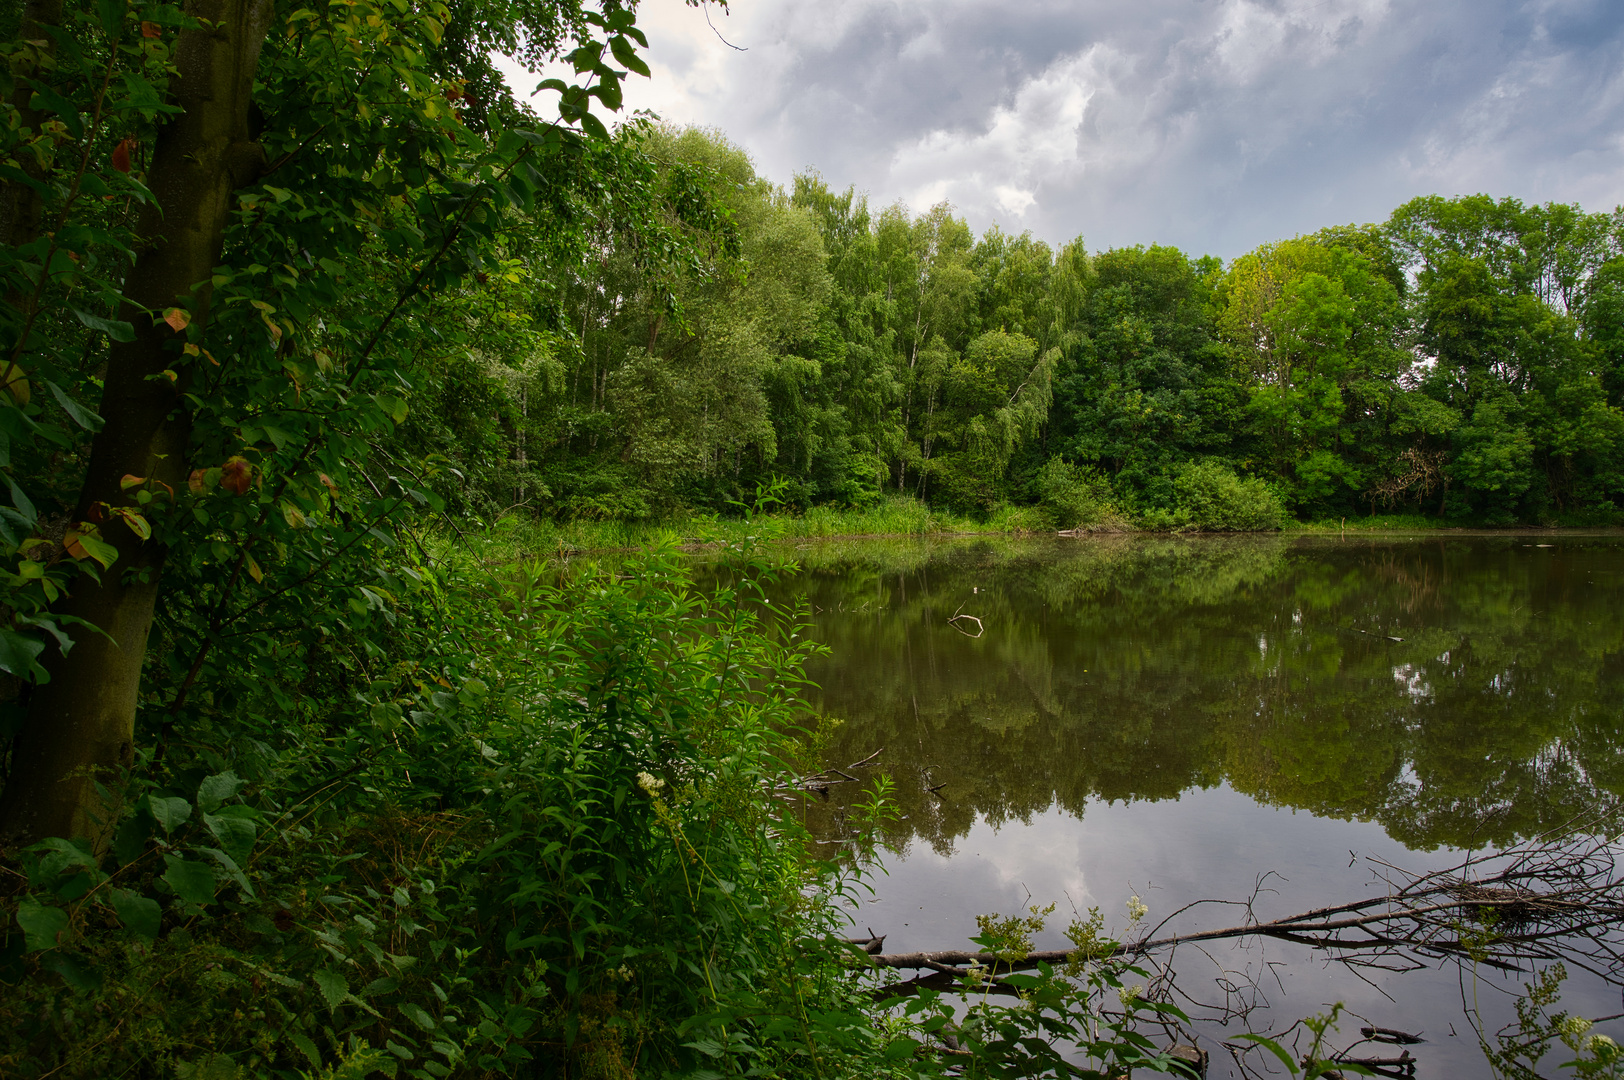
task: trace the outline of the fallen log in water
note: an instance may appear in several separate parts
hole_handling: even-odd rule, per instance
[[[877,968],[928,970],[930,984],[977,974],[983,977],[1079,960],[1138,957],[1189,943],[1264,936],[1328,951],[1344,963],[1385,968],[1399,961],[1414,968],[1441,959],[1462,960],[1517,971],[1529,960],[1564,961],[1624,987],[1624,887],[1611,842],[1591,838],[1558,842],[1533,842],[1496,853],[1470,857],[1448,869],[1414,875],[1379,860],[1370,860],[1389,887],[1382,895],[1275,919],[1253,919],[1252,902],[1203,900],[1179,909],[1139,940],[1120,943],[1093,958],[1071,950],[1043,950],[1012,958],[987,952],[948,950],[901,953],[868,952],[867,963]],[[1218,903],[1243,905],[1249,918],[1238,925],[1218,929],[1154,936],[1191,909]],[[925,982],[915,980],[885,989],[909,994]],[[876,938],[851,942],[866,950]]]

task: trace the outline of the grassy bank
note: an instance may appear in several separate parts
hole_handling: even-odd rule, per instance
[[[952,514],[907,497],[894,497],[869,508],[814,507],[802,513],[772,513],[739,518],[697,513],[658,521],[555,521],[508,516],[496,522],[480,535],[479,543],[490,559],[609,550],[643,549],[665,545],[735,544],[747,541],[856,536],[923,536],[937,534],[992,534],[1045,533],[1051,531],[1042,511],[1035,507],[1003,507],[984,520]]]
[[[508,516],[477,532],[477,546],[486,560],[498,562],[554,554],[639,550],[668,546],[730,545],[752,540],[765,541],[870,537],[915,537],[962,535],[1054,535],[1056,531],[1045,509],[1035,506],[1003,506],[984,519],[944,511],[909,497],[897,496],[869,508],[814,507],[802,513],[778,512],[736,518],[697,513],[658,521],[579,520],[568,522]],[[1289,534],[1330,534],[1350,532],[1404,532],[1496,528],[1515,529],[1616,527],[1622,522],[1590,515],[1537,524],[1497,525],[1418,514],[1381,514],[1367,517],[1302,521],[1287,519],[1279,531]],[[1159,534],[1202,531],[1153,519],[1114,517],[1105,532]]]

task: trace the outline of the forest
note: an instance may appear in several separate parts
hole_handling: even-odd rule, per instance
[[[9,80],[0,135],[0,804],[0,1076],[204,1080],[399,1077],[1076,1076],[1178,1068],[1136,1025],[1177,1008],[1119,993],[1133,974],[1081,926],[1076,965],[1028,976],[1020,1008],[985,1001],[969,1026],[935,993],[881,1008],[840,914],[896,807],[881,783],[865,798],[844,854],[817,853],[788,799],[832,737],[812,698],[807,607],[776,588],[795,569],[747,538],[720,547],[717,576],[700,583],[669,537],[639,552],[569,559],[511,542],[513,522],[660,523],[918,507],[1024,528],[1275,529],[1293,520],[1389,513],[1482,524],[1613,521],[1623,465],[1624,219],[1484,197],[1416,199],[1379,226],[1333,228],[1224,262],[1157,246],[1097,252],[968,227],[949,207],[872,209],[809,173],[776,186],[724,137],[621,113],[624,81],[650,74],[635,7],[616,0],[20,0],[0,9]],[[1017,953],[1027,921],[990,916],[981,946]],[[532,71],[538,96],[503,81],[496,52]]]
[[[499,305],[534,334],[521,351],[472,352],[451,360],[402,434],[417,450],[444,453],[467,479],[445,495],[487,516],[516,508],[562,520],[670,518],[691,511],[725,512],[767,489],[786,507],[860,506],[902,496],[982,519],[1004,507],[1042,507],[1033,527],[1131,523],[1150,528],[1271,528],[1288,521],[1399,514],[1486,525],[1609,522],[1618,513],[1623,461],[1624,217],[1562,205],[1528,206],[1511,197],[1417,197],[1378,225],[1340,226],[1268,244],[1228,262],[1154,245],[1089,252],[1082,237],[1059,247],[992,227],[979,237],[947,206],[874,210],[853,188],[837,193],[812,172],[785,188],[757,175],[746,153],[717,132],[630,125],[616,137],[648,162],[659,214],[694,245],[682,272],[655,277],[644,270],[645,242],[604,215],[587,227],[588,258],[561,267],[519,263]]]

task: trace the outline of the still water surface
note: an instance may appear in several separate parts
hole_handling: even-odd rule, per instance
[[[785,586],[809,603],[814,636],[831,650],[812,666],[826,715],[841,718],[825,761],[844,767],[879,750],[899,808],[872,895],[853,916],[858,929],[887,935],[886,951],[967,947],[976,915],[1056,902],[1055,929],[1095,904],[1122,930],[1128,896],[1143,897],[1154,921],[1197,899],[1255,900],[1265,919],[1385,892],[1376,860],[1419,871],[1556,828],[1624,790],[1624,534],[1362,536],[837,542],[801,546],[803,573]],[[1338,1000],[1367,1023],[1421,1033],[1419,1076],[1489,1076],[1462,1009],[1475,998],[1492,1028],[1507,1019],[1519,978],[1445,970],[1357,975],[1295,946],[1252,942],[1178,953],[1179,988],[1194,1001],[1218,1006],[1257,1003],[1251,1026],[1281,1028]],[[1617,988],[1573,978],[1564,1004],[1591,1017],[1624,1011]],[[815,830],[837,839],[855,785],[839,785],[807,811]],[[1241,923],[1239,908],[1203,907],[1174,923],[1179,932]],[[1215,1050],[1226,1028],[1215,1020],[1201,1029]],[[1357,1041],[1358,1020],[1347,1021],[1342,1043]],[[1220,1049],[1211,1075],[1230,1070]],[[1055,931],[1038,948],[1064,946]]]

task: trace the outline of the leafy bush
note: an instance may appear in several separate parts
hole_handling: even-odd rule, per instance
[[[1256,478],[1239,478],[1228,466],[1209,461],[1183,465],[1175,475],[1173,487],[1177,504],[1176,514],[1180,523],[1205,531],[1251,531],[1280,529],[1286,520],[1286,512],[1279,499],[1266,483]]]
[[[1109,522],[1116,517],[1109,480],[1097,471],[1074,465],[1058,457],[1048,460],[1032,485],[1053,526],[1060,529],[1095,526]]]
[[[420,582],[390,627],[352,693],[301,721],[290,708],[263,726],[248,718],[171,750],[134,792],[108,858],[61,839],[34,846],[0,909],[0,1060],[7,1076],[98,1076],[116,1059],[134,1076],[291,1077],[345,1058],[400,1077],[689,1074],[717,1058],[774,1069],[807,1050],[803,1000],[853,1003],[830,937],[834,906],[807,899],[827,878],[804,854],[800,833],[761,794],[788,777],[805,708],[801,664],[810,651],[793,616],[762,600],[763,567],[737,566],[733,583],[697,594],[673,555],[659,552],[634,564],[562,574],[551,567],[403,566],[397,582]],[[839,1046],[842,1024],[872,1027],[855,1004],[818,1037]],[[298,692],[268,666],[253,673],[280,696]]]

